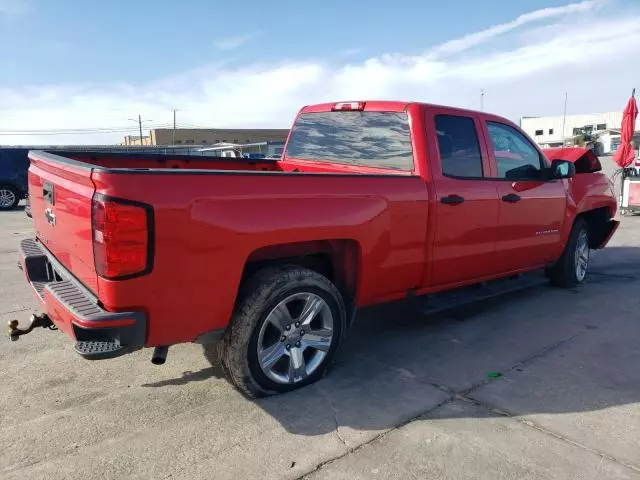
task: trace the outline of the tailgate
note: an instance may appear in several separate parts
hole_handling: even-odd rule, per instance
[[[30,166],[28,177],[31,212],[37,237],[53,256],[90,290],[97,293],[97,278],[94,261],[92,237],[92,200],[95,188],[91,178],[92,170],[91,166],[55,155],[39,151],[29,151]]]

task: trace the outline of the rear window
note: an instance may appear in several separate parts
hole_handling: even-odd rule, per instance
[[[348,111],[343,112],[309,113],[300,115],[295,124],[288,143],[286,153],[287,157],[309,160],[395,169],[409,171],[413,170],[413,157],[408,119],[406,112],[372,112]]]

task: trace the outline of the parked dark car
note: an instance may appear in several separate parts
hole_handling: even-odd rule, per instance
[[[27,173],[29,165],[28,155],[28,149],[20,148],[0,148],[0,211],[9,210],[15,208],[22,199],[26,198],[27,194]]]

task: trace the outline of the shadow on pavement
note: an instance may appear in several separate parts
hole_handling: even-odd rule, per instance
[[[303,435],[321,435],[338,429],[344,444],[357,443],[359,437],[390,428],[435,409],[454,398],[485,399],[488,405],[495,405],[508,398],[508,403],[500,407],[515,414],[584,412],[640,402],[640,330],[636,321],[640,298],[635,295],[639,285],[636,280],[640,274],[640,247],[610,247],[594,256],[590,282],[578,289],[564,290],[543,286],[462,311],[445,313],[435,317],[424,317],[403,302],[370,309],[360,313],[330,374],[315,385],[288,394],[254,401],[258,406],[282,424],[288,432]],[[157,387],[204,380],[221,374],[215,367],[195,372],[186,372],[182,377],[147,385]]]
[[[154,382],[150,383],[142,384],[143,387],[158,387],[184,385],[193,382],[208,380],[214,377],[219,378],[223,378],[224,374],[221,368],[217,365],[213,365],[210,367],[204,368],[196,372],[188,371],[183,372],[181,377]]]

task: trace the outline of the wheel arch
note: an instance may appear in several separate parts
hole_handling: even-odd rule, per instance
[[[605,206],[585,211],[577,215],[574,224],[579,219],[583,219],[587,225],[589,237],[589,247],[592,249],[598,249],[602,244],[611,230],[607,227],[611,218],[611,210]]]
[[[361,259],[361,248],[358,242],[352,239],[330,239],[323,240],[276,244],[259,248],[250,253],[244,265],[241,281],[241,285],[246,284],[249,279],[259,271],[271,267],[283,265],[295,265],[310,269],[328,278],[339,290],[347,307],[350,321],[355,313],[355,303],[360,275]]]

